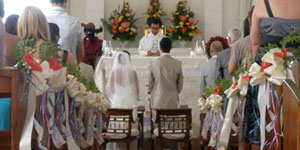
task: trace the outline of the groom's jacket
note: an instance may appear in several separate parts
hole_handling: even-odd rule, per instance
[[[150,107],[153,108],[177,108],[179,101],[179,94],[182,89],[183,85],[183,78],[181,62],[170,55],[165,53],[161,53],[163,54],[159,57],[150,61],[149,73],[148,80],[148,90],[151,94]]]

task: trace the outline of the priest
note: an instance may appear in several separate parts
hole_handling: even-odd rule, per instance
[[[160,54],[160,48],[159,44],[160,40],[164,37],[160,32],[161,24],[162,26],[161,20],[157,19],[153,19],[150,24],[151,32],[143,37],[140,41],[139,44],[139,54],[142,56],[146,56],[144,55],[150,56],[154,55],[159,56]]]

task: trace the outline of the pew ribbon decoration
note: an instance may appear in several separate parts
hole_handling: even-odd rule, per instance
[[[198,101],[198,106],[200,107],[200,111],[203,113],[208,113],[210,108],[210,106],[207,100],[205,95],[201,95],[200,99]]]
[[[20,140],[19,149],[24,150],[31,150],[32,132],[34,128],[38,135],[37,142],[38,149],[51,149],[53,144],[56,149],[61,149],[63,145],[67,145],[68,149],[77,150],[93,145],[94,139],[98,140],[98,144],[102,144],[103,140],[101,135],[103,124],[101,117],[108,107],[109,103],[101,94],[97,89],[93,81],[85,79],[80,73],[79,71],[74,71],[71,66],[65,67],[57,61],[59,57],[58,54],[59,49],[57,45],[47,42],[40,43],[39,51],[44,53],[40,53],[40,59],[36,59],[33,52],[36,47],[32,46],[36,43],[32,40],[27,40],[19,43],[14,50],[15,57],[18,62],[17,67],[20,69],[24,69],[31,76],[28,78],[29,88],[27,99],[27,112],[24,126]],[[37,111],[38,113],[35,117],[37,100],[41,101]],[[83,123],[87,119],[88,124]]]

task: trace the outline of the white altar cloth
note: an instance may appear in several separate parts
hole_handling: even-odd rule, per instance
[[[200,96],[199,79],[200,71],[200,67],[203,62],[207,61],[207,59],[202,57],[193,57],[195,58],[187,57],[178,57],[174,57],[182,62],[182,67],[184,80],[183,83],[183,89],[179,96],[180,101],[180,105],[188,105],[192,110],[192,114],[193,118],[192,122],[192,126],[194,133],[194,137],[198,137],[200,124],[199,117],[200,113],[197,100],[198,100]],[[149,107],[149,101],[150,95],[147,94],[147,86],[146,88],[148,77],[148,71],[150,63],[150,60],[155,57],[148,57],[132,56],[131,59],[133,65],[136,69],[138,76],[139,80],[140,94],[140,100],[137,105],[142,105],[146,107],[147,110],[149,110],[148,105]],[[114,61],[114,57],[101,57],[98,63],[96,68],[95,75],[100,76],[96,82],[98,87],[100,91],[105,93],[105,87]]]
[[[191,48],[172,48],[171,52],[169,53],[173,56],[186,56],[186,57],[190,56]],[[130,52],[131,55],[139,55],[138,48],[112,48],[115,50],[119,51],[124,50],[128,50],[126,51]]]

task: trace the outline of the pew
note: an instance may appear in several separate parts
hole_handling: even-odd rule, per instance
[[[300,150],[300,90],[295,83],[294,83],[290,80],[286,80],[285,82],[284,80],[283,93],[284,93],[283,100],[284,98],[283,104],[284,108],[283,115],[284,119],[283,132],[284,132],[283,145],[284,149],[290,150],[288,149]]]
[[[23,125],[26,117],[26,106],[27,106],[24,93],[26,80],[25,79],[26,76],[24,72],[16,69],[14,68],[0,68],[0,97],[11,97],[11,129],[9,130],[0,130],[0,149],[11,150],[18,150],[19,148],[19,142],[22,130]]]

